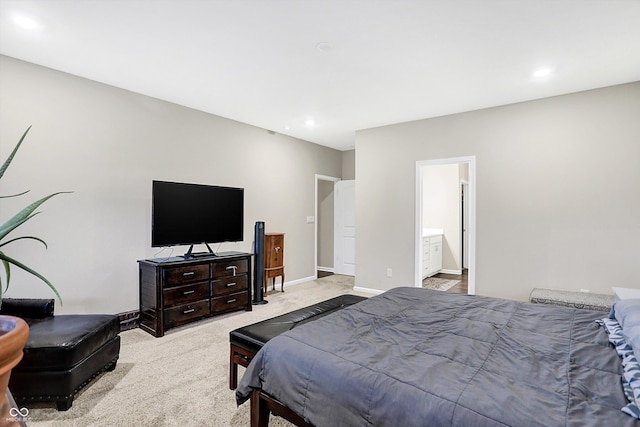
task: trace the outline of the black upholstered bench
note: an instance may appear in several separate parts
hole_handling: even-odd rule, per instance
[[[54,299],[4,299],[2,305],[2,313],[24,318],[30,326],[30,332],[21,361],[12,371],[9,384],[9,389],[18,404],[37,402],[56,402],[57,409],[63,411],[71,407],[75,394],[103,371],[109,371],[115,368],[120,348],[120,323],[117,315],[103,314],[54,315]]]
[[[316,319],[366,299],[365,297],[350,295],[342,295],[331,299],[269,319],[236,329],[230,332],[230,372],[229,385],[232,390],[237,387],[237,365],[247,367],[255,355],[268,340],[299,325]]]

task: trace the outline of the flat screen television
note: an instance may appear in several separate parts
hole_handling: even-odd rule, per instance
[[[240,188],[160,181],[153,180],[152,185],[152,247],[159,247],[181,245],[191,245],[185,257],[198,255],[191,252],[194,244],[206,244],[210,254],[212,253],[209,243],[234,242],[243,241],[244,220],[244,189]]]

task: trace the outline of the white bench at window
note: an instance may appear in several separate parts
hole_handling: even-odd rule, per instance
[[[533,303],[551,304],[575,308],[602,311],[609,312],[614,302],[614,295],[570,291],[566,291],[540,288],[534,288],[530,295],[529,301]]]

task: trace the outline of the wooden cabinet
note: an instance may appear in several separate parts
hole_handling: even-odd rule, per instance
[[[423,237],[423,272],[422,277],[423,279],[439,272],[442,268],[442,238],[441,234],[436,236],[427,236]]]
[[[281,290],[284,291],[284,233],[265,233],[265,292],[267,288],[269,279],[273,279],[273,289],[275,289],[275,283],[276,277],[281,277]]]
[[[222,253],[215,257],[200,258],[184,260],[178,257],[166,259],[139,260],[140,312],[140,328],[157,337],[164,336],[165,330],[229,311],[243,310],[251,311],[251,254],[235,252]]]

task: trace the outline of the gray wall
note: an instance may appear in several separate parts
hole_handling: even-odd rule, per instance
[[[341,176],[343,180],[354,180],[356,176],[355,165],[355,150],[347,150],[342,152],[342,174]]]
[[[25,225],[21,234],[32,234],[43,238],[50,245],[47,251],[36,242],[18,242],[4,249],[6,253],[21,259],[51,280],[62,294],[64,305],[57,312],[121,312],[138,308],[138,279],[137,260],[154,257],[158,251],[150,244],[151,214],[151,181],[155,179],[245,187],[245,240],[239,244],[224,243],[219,250],[252,251],[253,225],[257,220],[266,221],[266,230],[286,233],[285,267],[288,282],[314,276],[314,224],[306,224],[306,217],[314,214],[315,174],[341,176],[342,152],[278,134],[270,134],[265,130],[6,57],[0,55],[0,159],[4,160],[26,128],[32,123],[33,130],[0,183],[0,195],[31,189],[29,195],[14,199],[3,199],[0,220],[4,220],[29,202],[54,191],[70,190],[75,192],[54,198],[42,207],[43,213]],[[52,297],[45,284],[13,268],[12,285],[7,295],[13,297]],[[174,255],[183,254],[187,247],[176,247]],[[158,256],[168,256],[170,251],[164,251]]]
[[[416,161],[469,156],[476,156],[477,211],[476,290],[478,294],[525,300],[533,287],[575,290],[583,289],[611,294],[611,286],[640,287],[640,191],[640,82],[466,113],[360,131],[356,133],[356,159],[357,177],[356,202],[358,230],[356,248],[356,286],[381,290],[414,284],[415,182]],[[386,268],[393,268],[393,278],[386,277]]]

